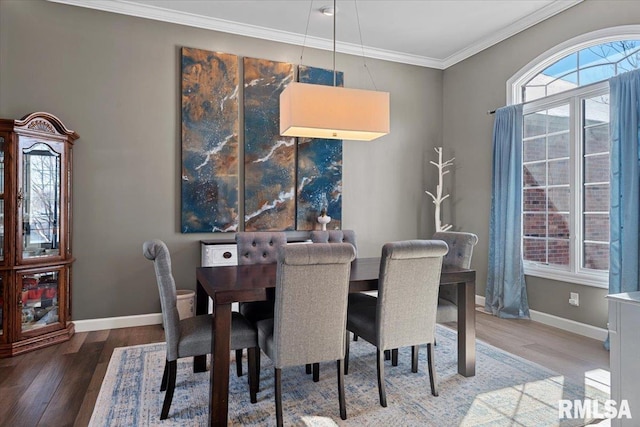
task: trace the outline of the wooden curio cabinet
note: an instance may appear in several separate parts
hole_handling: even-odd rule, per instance
[[[72,146],[78,135],[68,129],[58,118],[48,113],[37,112],[28,115],[19,120],[0,119],[0,357],[7,357],[68,340],[73,334],[75,326],[71,322],[71,268],[74,260],[71,248],[71,220]]]

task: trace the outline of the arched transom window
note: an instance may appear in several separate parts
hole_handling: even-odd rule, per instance
[[[640,40],[618,40],[587,47],[567,55],[553,63],[537,74],[521,86],[523,102],[528,102],[548,96],[606,80],[615,75],[638,68],[640,61]]]

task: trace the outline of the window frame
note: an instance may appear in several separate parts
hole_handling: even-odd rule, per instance
[[[582,249],[584,229],[583,206],[583,183],[578,181],[583,175],[583,150],[584,144],[582,128],[582,100],[610,93],[608,82],[604,81],[580,87],[554,95],[532,101],[523,105],[523,115],[564,105],[569,105],[571,121],[569,135],[571,143],[569,148],[570,168],[570,178],[569,183],[571,194],[571,201],[569,221],[570,235],[570,256],[568,269],[560,266],[532,261],[523,260],[525,274],[543,278],[604,288],[608,288],[608,271],[593,270],[582,267],[584,254]],[[521,239],[525,230],[521,229]],[[524,217],[521,223],[524,229]]]

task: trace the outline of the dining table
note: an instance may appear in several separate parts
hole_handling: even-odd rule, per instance
[[[228,421],[229,368],[230,364],[230,343],[232,303],[241,302],[263,301],[275,298],[276,270],[278,264],[255,264],[249,265],[202,267],[196,269],[197,284],[196,293],[196,314],[207,314],[210,297],[213,303],[209,409],[209,425],[214,426],[226,426]],[[443,266],[440,278],[440,286],[456,286],[458,303],[457,326],[458,373],[466,377],[474,376],[476,360],[475,341],[475,270],[447,266]],[[351,264],[349,292],[377,291],[380,265],[380,258],[356,258]],[[194,372],[206,372],[206,355],[194,357]]]

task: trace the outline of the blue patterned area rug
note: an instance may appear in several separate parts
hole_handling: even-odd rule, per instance
[[[435,364],[438,377],[439,397],[430,395],[425,348],[421,348],[419,374],[410,372],[410,349],[400,349],[398,367],[385,366],[388,408],[381,408],[378,398],[375,348],[362,340],[350,343],[350,373],[344,378],[348,420],[342,421],[339,416],[335,362],[321,364],[320,382],[314,383],[303,367],[283,369],[283,405],[285,425],[308,426],[547,426],[583,426],[593,420],[562,420],[558,418],[558,400],[563,399],[577,400],[597,399],[601,402],[609,398],[608,394],[590,386],[566,382],[564,377],[545,368],[477,340],[477,359],[476,376],[467,379],[457,373],[456,332],[438,325]],[[208,423],[209,372],[193,374],[192,358],[179,360],[176,389],[168,419],[161,422],[159,416],[164,396],[159,390],[165,359],[164,343],[115,348],[89,426],[204,426]],[[263,354],[262,361],[260,390],[257,404],[250,404],[246,373],[240,379],[236,375],[234,362],[230,368],[229,425],[266,426],[275,424],[274,377],[271,361]]]

